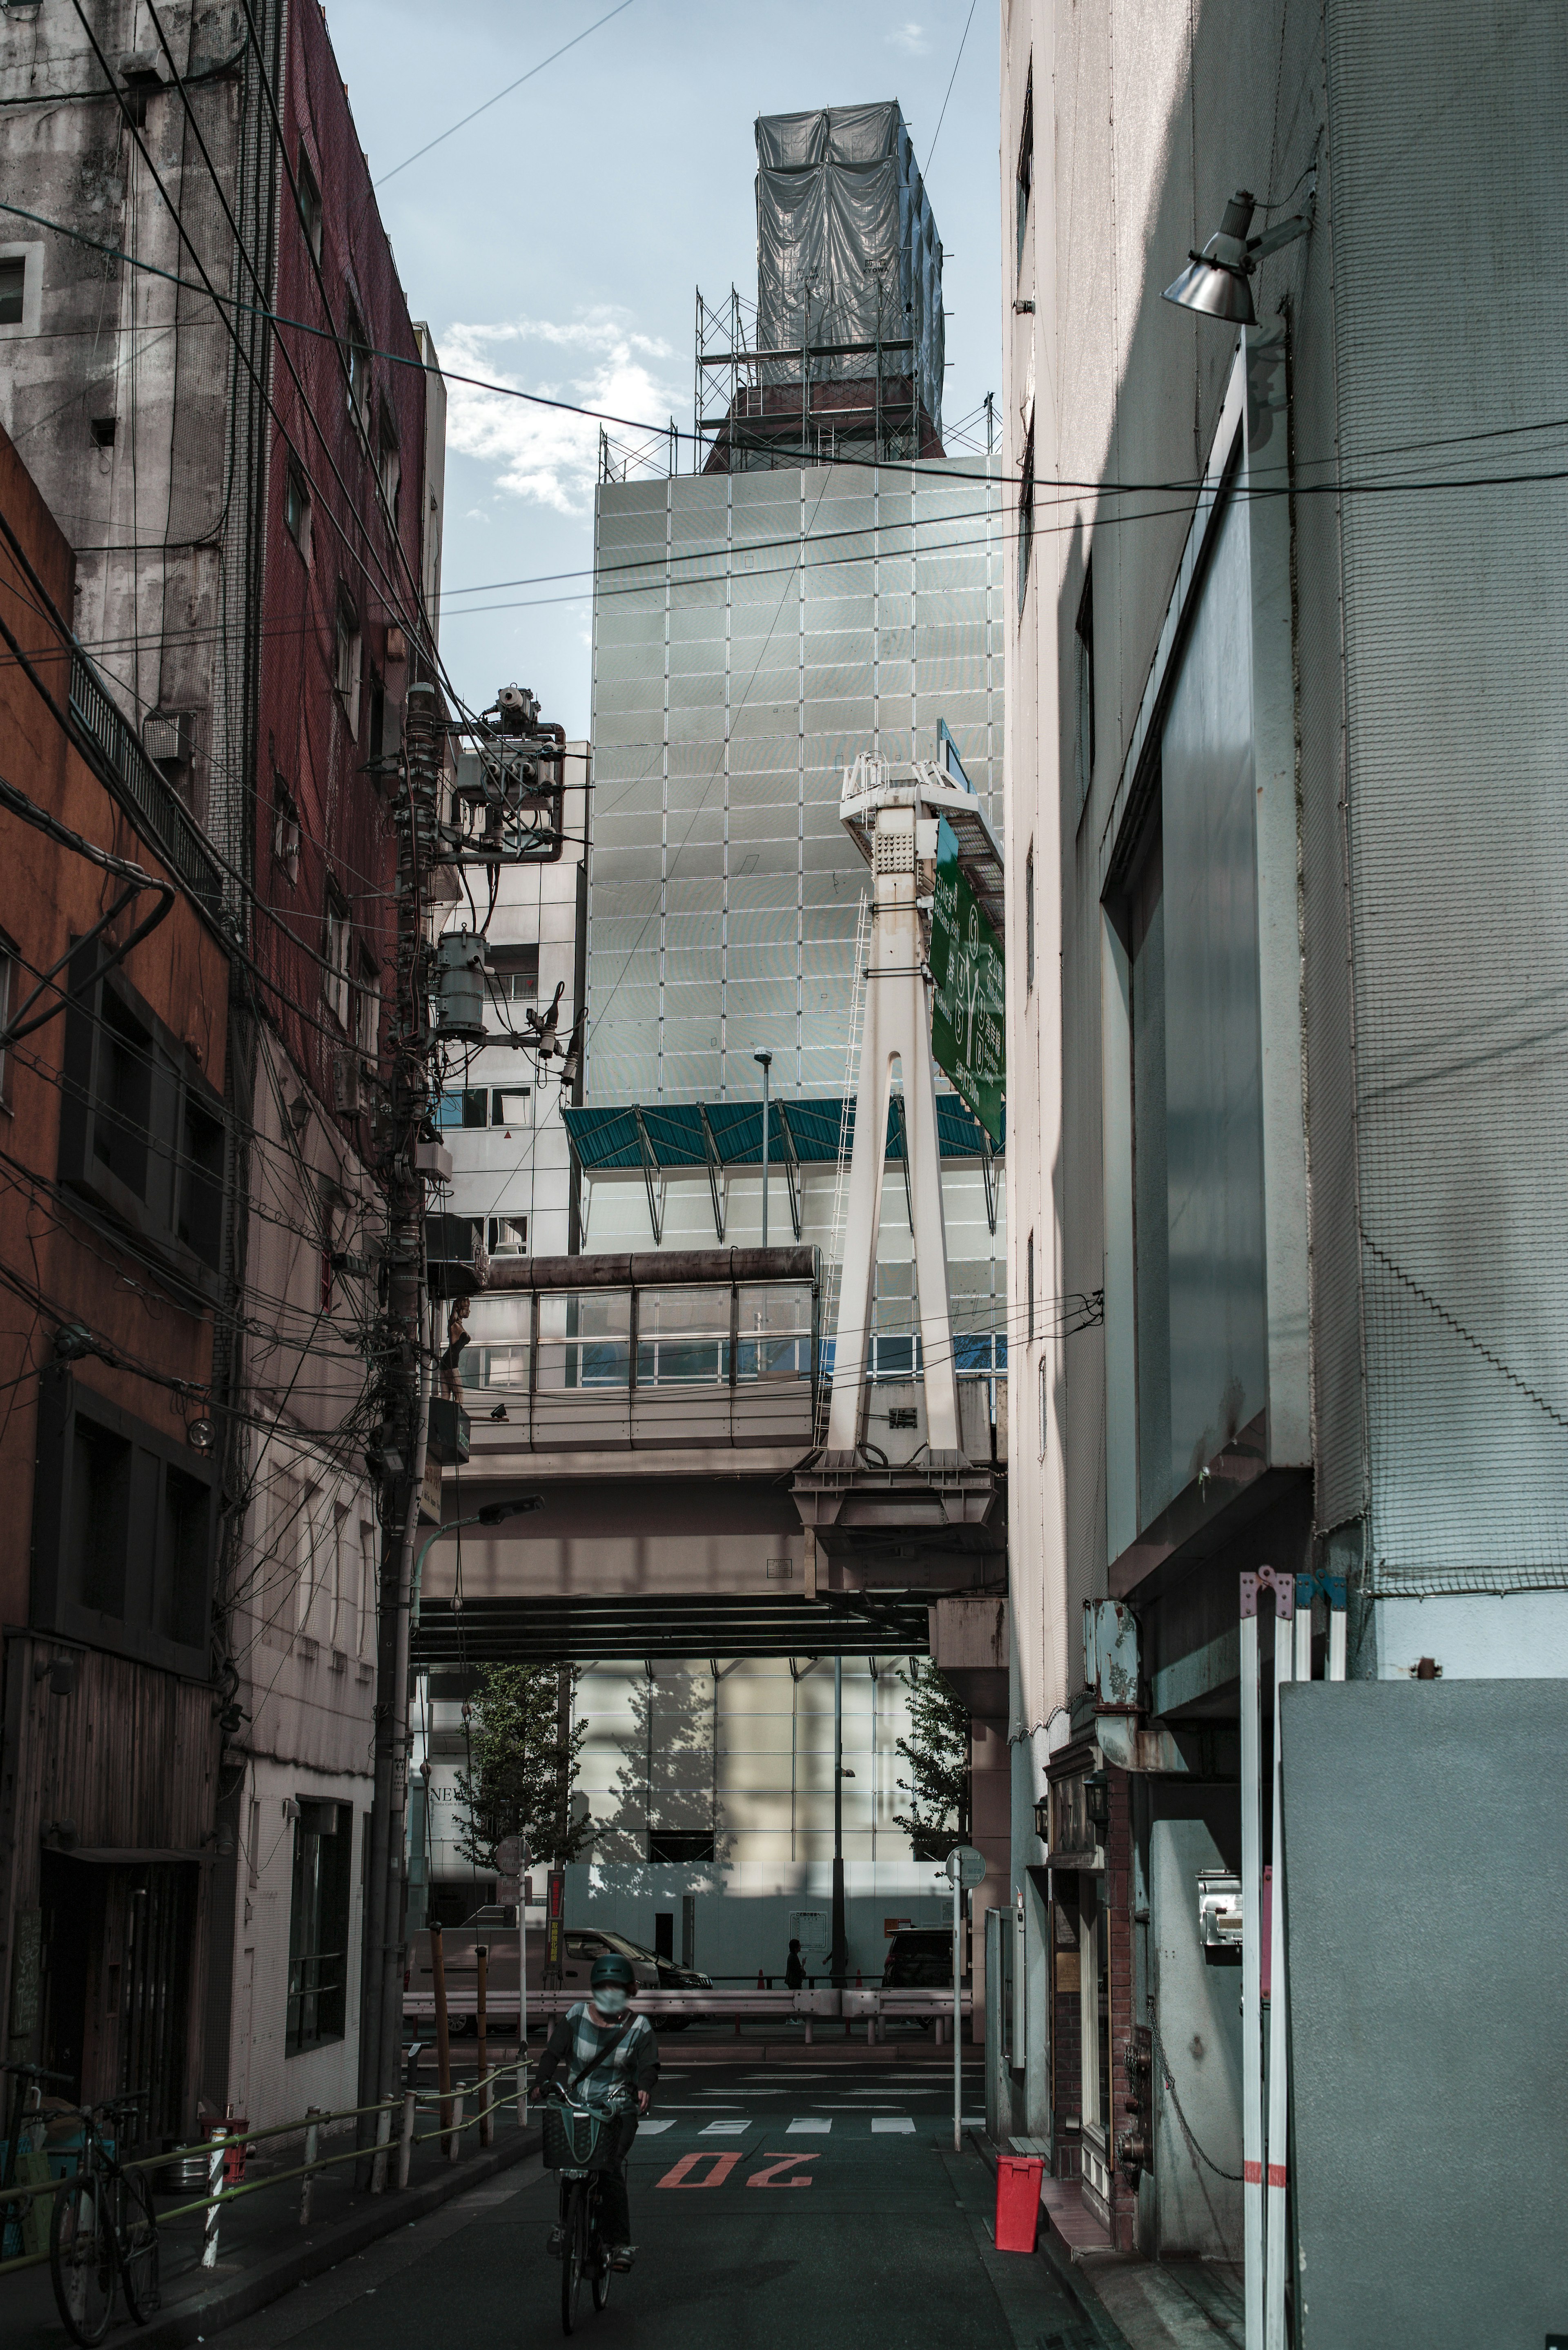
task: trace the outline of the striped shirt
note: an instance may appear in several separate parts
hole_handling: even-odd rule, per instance
[[[566,2086],[573,2099],[606,2116],[636,2111],[639,2080],[648,2085],[658,2064],[657,2042],[648,2018],[637,2013],[627,2025],[624,2018],[603,2023],[594,2022],[587,2002],[571,2007],[565,2020],[569,2038],[566,2067]]]

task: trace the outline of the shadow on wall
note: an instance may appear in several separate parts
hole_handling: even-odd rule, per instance
[[[616,1864],[618,1883],[632,1897],[663,1891],[671,1865],[700,1868],[729,1859],[731,1842],[719,1829],[715,1742],[716,1684],[712,1675],[671,1668],[651,1669],[629,1685],[630,1724],[622,1733],[623,1759],[612,1786],[616,1809],[596,1827],[590,1856],[598,1863]]]

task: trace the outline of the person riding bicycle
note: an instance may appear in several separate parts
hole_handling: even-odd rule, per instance
[[[604,1952],[595,1961],[590,1975],[590,2000],[575,2003],[556,2022],[540,2060],[535,2085],[540,2090],[554,2081],[558,2067],[565,2065],[565,2089],[573,2101],[604,2116],[606,2133],[617,2133],[600,2179],[601,2226],[615,2269],[629,2271],[634,2258],[625,2166],[640,2116],[648,2112],[659,2065],[655,2033],[646,2016],[627,2012],[637,1982],[630,1962],[618,1952]],[[564,2233],[558,2221],[549,2239],[549,2252],[560,2255]]]

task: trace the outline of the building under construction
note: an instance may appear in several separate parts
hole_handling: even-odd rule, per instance
[[[717,306],[697,297],[695,410],[706,472],[731,473],[799,466],[805,459],[941,457],[944,328],[941,246],[898,104],[893,101],[757,120],[758,292],[754,308],[735,292]]]

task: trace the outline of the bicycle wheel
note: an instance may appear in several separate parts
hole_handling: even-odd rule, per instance
[[[592,2199],[591,2220],[588,2240],[592,2298],[595,2311],[602,2311],[608,2301],[612,2272],[608,2247],[601,2231],[601,2199],[597,2185]]]
[[[117,2261],[101,2181],[90,2174],[73,2178],[57,2197],[51,2221],[49,2254],[51,2275],[57,2304],[67,2331],[85,2349],[100,2342],[109,2329],[117,2297]]]
[[[563,2333],[570,2336],[575,2329],[581,2282],[587,2262],[587,2222],[586,2182],[577,2179],[571,2187],[563,2231],[561,2287],[562,2291],[561,2314]]]
[[[135,2173],[123,2178],[119,2232],[122,2282],[128,2312],[136,2324],[144,2324],[161,2309],[160,2251],[157,2218],[144,2173]]]

